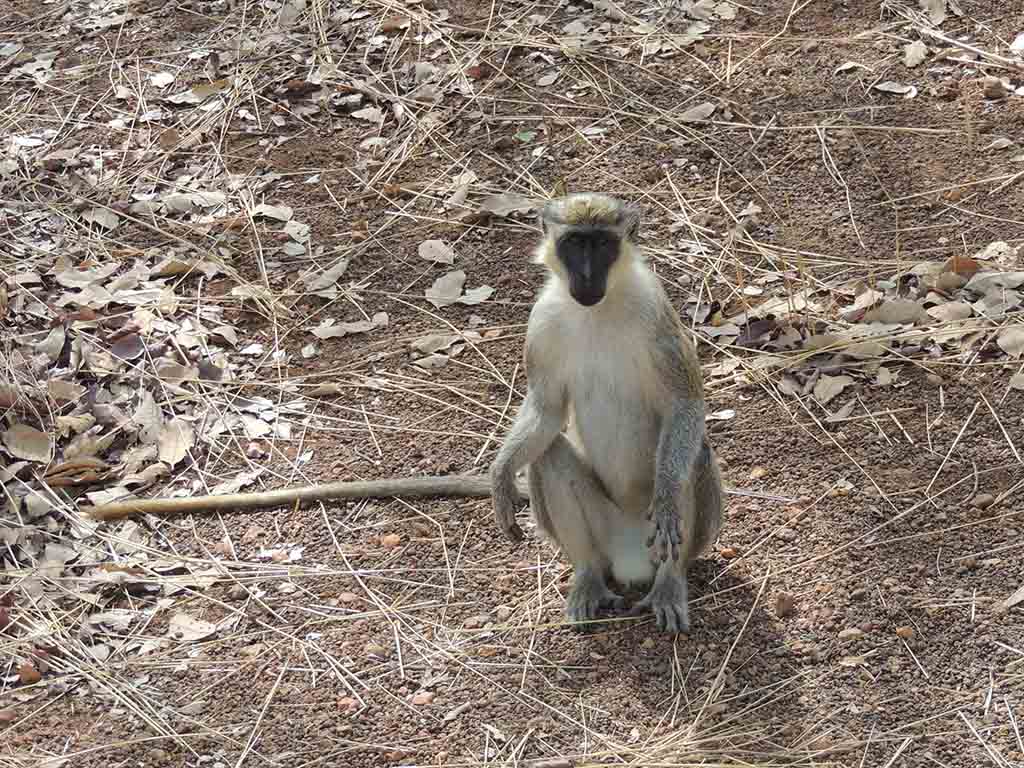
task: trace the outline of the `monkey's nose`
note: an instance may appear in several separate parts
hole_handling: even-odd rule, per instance
[[[574,295],[574,297],[580,305],[589,307],[599,303],[603,298],[603,293],[587,290],[589,291],[581,291]]]

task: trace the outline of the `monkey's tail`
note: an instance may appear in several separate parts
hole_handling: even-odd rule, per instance
[[[160,516],[220,511],[229,512],[278,507],[298,507],[311,502],[341,499],[382,498],[468,497],[482,498],[491,496],[491,483],[488,476],[482,474],[379,479],[366,481],[340,481],[321,485],[289,488],[260,492],[213,495],[182,498],[134,499],[83,508],[94,520],[115,520],[137,514],[154,514]],[[525,483],[517,482],[517,490],[521,499],[528,499],[528,491]]]

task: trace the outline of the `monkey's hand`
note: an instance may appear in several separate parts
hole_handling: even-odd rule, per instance
[[[512,542],[520,542],[524,537],[524,533],[514,518],[517,510],[518,496],[514,479],[504,474],[492,473],[492,500],[496,518],[503,531]]]
[[[675,503],[671,500],[660,502],[656,500],[648,507],[647,519],[653,522],[654,529],[647,542],[648,547],[654,546],[660,561],[664,562],[670,554],[673,562],[679,559],[680,530],[679,512]]]

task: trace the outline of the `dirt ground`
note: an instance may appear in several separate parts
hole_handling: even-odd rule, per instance
[[[817,290],[814,306],[777,320],[812,333],[852,301],[838,285],[904,280],[916,264],[976,254],[993,242],[1024,243],[1024,164],[1011,158],[1024,144],[1024,70],[917,33],[928,16],[916,3],[758,0],[724,10],[670,57],[651,41],[680,39],[695,22],[690,2],[618,3],[628,20],[605,13],[613,4],[425,2],[308,3],[282,32],[279,6],[242,0],[42,4],[15,0],[0,10],[0,42],[56,53],[52,78],[37,88],[0,55],[3,138],[54,128],[48,149],[101,147],[111,153],[78,169],[50,162],[7,170],[0,217],[11,243],[23,243],[25,214],[39,207],[65,222],[58,245],[74,261],[130,261],[143,252],[230,253],[230,271],[174,283],[185,318],[213,305],[238,342],[220,345],[237,374],[205,402],[236,411],[260,396],[296,427],[256,438],[230,429],[203,441],[142,495],[190,494],[253,471],[245,490],[341,480],[485,471],[524,393],[523,330],[544,270],[529,260],[537,235],[532,213],[483,216],[476,202],[488,194],[548,198],[559,188],[613,193],[642,207],[642,244],[696,338],[707,383],[710,434],[730,489],[722,535],[691,574],[691,634],[661,636],[650,618],[615,618],[582,634],[564,625],[563,609],[572,569],[523,514],[526,542],[506,542],[485,499],[381,500],[138,521],[136,550],[123,550],[124,523],[102,525],[93,552],[70,564],[46,601],[19,592],[27,573],[12,553],[0,578],[1,613],[0,646],[9,657],[0,686],[0,759],[11,766],[578,766],[605,765],[1024,766],[1024,605],[1005,602],[1022,585],[1024,392],[1008,383],[1021,366],[985,340],[963,351],[909,344],[876,361],[824,361],[788,348],[788,369],[757,367],[768,349],[710,335],[717,305],[727,322],[758,285]],[[175,181],[204,189],[253,189],[250,203],[289,207],[310,232],[305,254],[289,252],[279,221],[130,216],[128,190]],[[1024,4],[960,1],[933,30],[1004,58],[1024,26]],[[157,101],[149,77],[158,70],[176,73],[168,93],[211,80],[210,51],[220,51],[219,76],[238,76],[229,115]],[[89,579],[94,564],[140,557],[158,592],[110,581],[91,603],[61,601]],[[423,291],[452,268],[494,293],[481,303],[431,306]],[[785,390],[785,372],[803,381],[816,368],[853,379],[831,404]],[[413,63],[425,61],[463,73],[444,81],[443,98],[411,97]],[[101,609],[131,611],[135,619],[104,637],[110,656],[96,658],[86,616]],[[410,342],[471,329],[479,334],[428,368]],[[124,216],[116,231],[75,239],[82,205],[104,205]],[[50,327],[59,307],[0,318],[12,340]],[[309,333],[325,317],[357,323],[384,311],[388,323],[324,340]],[[181,613],[217,627],[186,642],[161,643]],[[310,267],[325,269],[349,259],[332,296],[302,280]],[[452,267],[423,259],[420,243],[440,239],[457,255]],[[33,646],[51,657],[37,682],[18,673]],[[580,19],[602,38],[576,49],[563,27]],[[351,116],[352,95],[384,111],[381,123]],[[132,18],[99,29],[71,21],[128,12]],[[906,66],[903,47],[919,39],[928,45],[923,63]],[[885,81],[914,86],[912,97],[871,87]],[[10,256],[0,274],[8,283],[25,266]],[[310,76],[325,58],[337,67],[318,84]],[[105,319],[91,317],[79,329],[100,338]],[[18,380],[11,341],[4,349],[9,377]],[[705,101],[716,107],[707,120],[687,112]],[[986,76],[1006,78],[1004,94]]]

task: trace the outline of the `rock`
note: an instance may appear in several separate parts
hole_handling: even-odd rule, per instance
[[[733,559],[739,556],[739,552],[735,548],[731,547],[723,547],[720,551],[721,556],[725,559]]]
[[[896,634],[901,638],[907,640],[911,639],[915,636],[915,632],[913,628],[909,626],[901,626],[896,629]]]
[[[511,608],[507,606],[498,606],[495,612],[497,620],[501,622],[507,622],[510,617],[511,617],[513,612]]]
[[[472,629],[483,627],[490,619],[489,615],[484,614],[469,617],[465,622],[464,626],[467,628]]]
[[[381,545],[386,548],[392,549],[400,545],[401,539],[399,535],[394,533],[388,534],[381,537]]]
[[[354,593],[350,592],[343,592],[338,595],[340,601],[344,603],[351,603],[356,601],[360,598]]]
[[[971,502],[972,506],[976,507],[979,509],[985,509],[992,506],[995,502],[995,498],[992,494],[986,493],[981,493],[974,497]]]
[[[1009,95],[1010,91],[1000,78],[990,76],[984,78],[984,95],[990,99],[1004,99]]]
[[[428,691],[420,691],[412,696],[411,703],[419,706],[431,704],[435,697],[435,693]]]
[[[794,610],[795,602],[794,596],[787,592],[781,592],[776,595],[775,608],[776,615],[781,619],[792,614]]]
[[[858,628],[848,628],[840,631],[838,634],[838,639],[842,641],[854,641],[863,638],[864,632]]]
[[[794,542],[798,536],[797,532],[793,529],[786,527],[778,529],[777,535],[780,539],[787,542]]]

